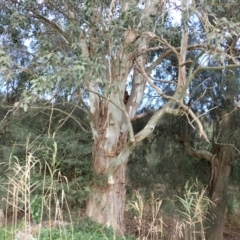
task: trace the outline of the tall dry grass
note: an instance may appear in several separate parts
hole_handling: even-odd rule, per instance
[[[206,240],[206,230],[204,226],[205,221],[206,223],[208,210],[211,204],[214,204],[210,200],[206,195],[206,188],[202,188],[199,192],[199,185],[197,181],[189,187],[188,182],[185,187],[185,193],[183,197],[176,196],[180,205],[180,211],[178,208],[179,216],[175,217],[173,229],[169,240],[176,240],[180,239],[189,240]]]
[[[0,186],[6,190],[7,194],[3,199],[5,203],[5,220],[6,232],[9,236],[9,231],[11,231],[12,239],[16,239],[20,240],[27,239],[39,239],[42,226],[50,228],[54,227],[58,227],[62,234],[62,239],[69,239],[69,236],[65,236],[65,229],[67,225],[73,226],[69,207],[67,201],[66,194],[63,187],[63,183],[67,183],[67,179],[63,176],[57,166],[57,144],[54,140],[54,135],[53,138],[53,150],[52,159],[41,161],[34,156],[33,144],[29,144],[27,140],[25,162],[20,162],[16,156],[10,157],[8,174],[8,182]],[[41,176],[40,180],[32,179],[35,175]]]
[[[163,239],[164,234],[164,230],[163,227],[164,223],[160,212],[160,208],[163,201],[155,197],[153,191],[151,194],[151,198],[146,201],[145,202],[143,196],[138,192],[140,191],[135,191],[135,194],[136,200],[129,201],[127,205],[128,209],[129,210],[133,210],[136,215],[135,214],[134,219],[137,229],[137,239],[142,239],[143,240],[148,239],[155,240],[159,239]]]

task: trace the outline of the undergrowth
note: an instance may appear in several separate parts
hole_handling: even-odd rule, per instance
[[[27,141],[25,159],[19,159],[15,156],[10,155],[9,166],[7,173],[8,180],[5,184],[1,184],[2,189],[6,192],[3,199],[5,212],[5,226],[0,229],[0,239],[9,240],[70,240],[104,240],[109,239],[122,240],[120,239],[128,240],[136,238],[140,240],[147,239],[155,240],[160,239],[165,239],[167,236],[167,226],[164,222],[163,215],[161,208],[163,200],[155,197],[153,192],[147,201],[138,191],[135,191],[135,198],[127,203],[129,212],[133,214],[134,222],[137,230],[132,237],[116,236],[112,229],[93,222],[87,218],[77,219],[81,218],[72,214],[68,201],[69,181],[67,177],[61,174],[61,161],[58,157],[58,145],[53,134],[51,141],[52,145],[47,147],[48,153],[48,159],[40,159],[34,156],[36,149],[34,149],[34,144]],[[210,202],[205,196],[205,191],[200,192],[197,185],[190,186],[186,185],[185,193],[183,198],[177,197],[180,207],[178,212],[178,216],[172,224],[173,226],[171,235],[171,239],[184,239],[194,240],[198,234],[195,233],[199,231],[201,236],[204,237],[205,231],[203,224],[205,217],[206,210]]]
[[[25,239],[30,240],[40,239],[43,240],[60,240],[64,239],[81,240],[113,240],[111,239],[120,240],[132,240],[136,239],[132,236],[128,237],[123,237],[125,236],[119,237],[115,236],[111,228],[107,228],[101,224],[97,224],[90,220],[91,219],[86,218],[73,225],[73,230],[70,226],[66,227],[64,231],[60,229],[55,227],[51,228],[42,227],[39,232],[34,233],[36,234],[22,235],[17,235],[16,233],[16,238],[12,233],[11,226],[0,229],[0,240],[12,240],[14,239],[21,240]],[[21,228],[20,224],[18,228]],[[19,230],[18,233],[22,231]]]

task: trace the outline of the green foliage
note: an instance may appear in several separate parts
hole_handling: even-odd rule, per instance
[[[206,161],[201,159],[197,160],[185,153],[181,141],[177,140],[184,136],[186,122],[184,119],[168,116],[157,126],[154,133],[140,145],[136,149],[130,159],[128,166],[128,177],[130,181],[129,185],[130,185],[132,189],[140,189],[148,194],[155,189],[155,194],[160,194],[162,198],[173,196],[175,194],[182,194],[186,181],[190,180],[193,181],[198,177],[199,181],[206,185],[208,184],[208,179],[210,172],[209,163]],[[137,131],[142,125],[141,120],[139,124],[136,124]],[[201,143],[199,140],[199,147]]]
[[[88,218],[80,220],[77,224],[74,225],[74,232],[76,232],[76,237],[79,237],[79,239],[90,239],[92,236],[92,239],[112,239],[114,235],[113,231],[111,228],[107,228],[100,224],[98,224],[94,222],[89,218]],[[125,239],[120,237],[115,238],[119,240],[121,239]]]
[[[183,197],[177,196],[176,196],[179,201],[180,201],[183,210],[179,210],[183,217],[191,219],[192,220],[188,222],[195,222],[195,218],[202,217],[206,216],[202,213],[205,211],[206,212],[210,203],[209,197],[205,196],[205,194],[206,190],[204,188],[201,192],[201,186],[199,186],[199,184],[197,180],[196,181],[193,185],[189,186],[189,182],[186,183],[185,188],[184,195]],[[199,217],[198,214],[201,213]]]
[[[226,212],[227,214],[230,218],[234,216],[234,214],[239,213],[240,211],[240,201],[239,203],[240,196],[239,185],[235,183],[231,186],[229,186],[227,196],[225,196],[226,200]]]
[[[11,240],[15,238],[14,235],[14,234],[10,226],[7,226],[6,228],[6,225],[3,229],[1,226],[0,231],[0,239],[7,240]]]
[[[39,195],[35,196],[34,197],[34,198],[31,203],[30,211],[31,217],[33,221],[33,223],[38,224],[40,223],[42,216],[41,217],[42,207],[42,196],[37,196]]]
[[[39,183],[34,190],[34,195],[42,195],[42,188],[48,189],[51,184],[52,180],[61,181],[56,185],[57,193],[61,195],[62,189],[67,193],[69,204],[76,205],[84,202],[88,193],[86,190],[92,179],[92,163],[91,159],[92,143],[91,134],[81,131],[76,131],[79,127],[71,120],[66,121],[63,127],[59,129],[53,136],[51,132],[59,128],[58,125],[62,118],[56,111],[52,114],[53,119],[51,129],[49,129],[49,122],[48,115],[51,113],[47,111],[38,112],[30,109],[26,115],[23,111],[16,112],[15,117],[8,120],[4,134],[0,146],[2,156],[1,169],[2,173],[1,175],[2,183],[6,182],[7,173],[11,175],[11,167],[14,166],[17,157],[19,164],[25,165],[26,154],[33,153],[34,157],[40,162],[35,166],[31,176],[32,183]],[[38,223],[38,214],[40,209],[37,208],[36,198],[33,202],[33,208],[32,217]],[[1,187],[1,197],[6,196],[5,190]],[[46,172],[45,186],[43,186],[42,178]],[[56,171],[61,172],[61,180],[55,172]],[[45,169],[46,163],[48,167]]]
[[[132,190],[135,189],[143,189],[147,191],[148,191],[148,193],[153,190],[155,185],[159,182],[159,179],[156,179],[156,168],[149,165],[147,161],[147,150],[145,149],[146,145],[142,145],[138,147],[137,147],[130,159],[129,163],[128,164],[128,168],[127,172],[130,183],[128,184],[130,185]]]

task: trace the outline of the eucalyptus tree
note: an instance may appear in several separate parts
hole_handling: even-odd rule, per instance
[[[182,17],[180,26],[175,26],[168,21],[168,14],[171,5],[171,1],[147,0],[104,1],[92,0],[61,0],[25,1],[11,0],[1,2],[1,37],[2,43],[0,55],[2,73],[5,77],[9,76],[9,82],[20,73],[28,73],[27,81],[22,90],[21,100],[15,103],[14,107],[22,107],[26,110],[33,105],[33,100],[42,95],[53,100],[66,94],[65,100],[70,100],[85,110],[88,114],[94,143],[92,155],[93,167],[95,174],[104,181],[93,181],[87,203],[86,214],[96,221],[112,226],[118,232],[124,231],[124,212],[126,179],[125,175],[128,158],[137,144],[153,132],[156,125],[166,113],[175,114],[184,114],[193,119],[198,127],[200,136],[209,141],[201,123],[192,110],[184,104],[184,99],[191,83],[199,72],[205,70],[218,70],[237,67],[236,61],[229,65],[214,67],[200,66],[200,60],[203,55],[207,57],[214,55],[219,58],[234,58],[233,52],[227,52],[214,43],[212,34],[207,35],[206,39],[198,39],[198,44],[189,45],[189,29],[188,22],[191,17],[197,13],[209,34],[213,28],[207,17],[209,13],[201,7],[183,0],[181,4],[171,7],[177,9]],[[135,134],[132,127],[131,121],[136,118],[137,111],[147,87],[153,88],[164,105],[154,113],[142,130]],[[150,74],[174,57],[177,75],[172,79],[154,79]],[[20,51],[27,40],[32,42],[24,53],[29,57],[28,65],[23,65],[10,56],[12,51]],[[226,32],[220,26],[220,31],[216,31],[215,38],[224,38]],[[198,52],[198,56],[186,60],[186,54],[193,50]],[[131,90],[126,99],[126,84],[131,81]],[[167,95],[166,89],[171,89],[171,93]],[[188,64],[189,70],[185,71]]]

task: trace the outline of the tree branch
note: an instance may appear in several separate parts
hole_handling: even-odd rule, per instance
[[[191,148],[187,148],[187,153],[191,156],[193,156],[197,158],[202,158],[210,162],[211,164],[214,154],[210,153],[209,151],[203,150],[198,150]]]
[[[191,109],[185,105],[182,101],[171,96],[166,95],[166,94],[153,83],[146,73],[144,68],[140,62],[139,64],[140,68],[142,73],[145,77],[150,86],[160,95],[166,99],[172,100],[173,101],[177,103],[186,113],[187,114],[191,114],[189,115],[193,118],[193,122],[194,120],[198,126],[200,138],[201,136],[208,142],[209,142],[208,138],[205,132],[204,131],[203,126],[200,121]],[[164,110],[167,111],[169,113],[171,113],[170,108],[172,107],[168,107]]]
[[[195,77],[200,71],[211,71],[216,70],[214,71],[219,71],[227,69],[233,69],[240,68],[240,64],[238,65],[233,64],[229,65],[221,66],[216,66],[208,67],[202,66],[196,69],[193,74],[194,74]]]
[[[149,67],[147,67],[146,71],[147,73],[151,73],[153,69],[155,69],[163,60],[164,59],[168,56],[172,54],[174,52],[170,49],[160,55],[158,59],[153,62]],[[207,45],[205,44],[197,44],[195,45],[189,45],[187,49],[189,50],[202,49],[206,49],[207,47]],[[180,47],[175,47],[176,51],[180,51]],[[148,50],[151,51],[151,50],[152,49]],[[148,51],[147,49],[146,51]]]
[[[29,109],[41,109],[46,110],[44,109],[51,110],[52,110],[60,112],[68,116],[67,117],[67,118],[71,118],[80,126],[82,130],[88,133],[91,133],[91,131],[86,130],[83,126],[81,122],[79,121],[77,117],[73,116],[74,115],[58,108],[43,106],[45,107],[38,107],[30,106]]]
[[[42,20],[47,24],[51,26],[52,27],[58,31],[56,32],[59,32],[66,42],[69,44],[71,43],[70,39],[69,39],[67,34],[56,24],[51,21],[40,14],[36,11],[35,10],[31,10],[33,14],[31,16]]]

